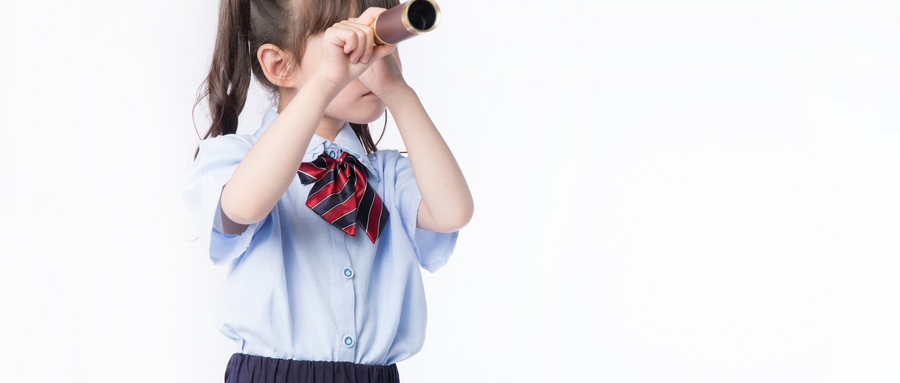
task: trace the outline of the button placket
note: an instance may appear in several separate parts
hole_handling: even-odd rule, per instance
[[[353,269],[347,242],[348,235],[335,229],[332,239],[333,247],[336,251],[333,258],[334,271],[336,280],[337,293],[336,306],[336,328],[338,332],[335,337],[335,342],[342,345],[336,350],[338,357],[344,360],[354,360],[357,340],[355,309],[356,294],[355,289],[355,270]]]

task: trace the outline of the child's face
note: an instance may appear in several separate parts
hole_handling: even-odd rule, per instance
[[[325,111],[325,116],[344,121],[363,124],[373,122],[381,116],[385,108],[383,101],[375,95],[357,78],[345,87],[332,101]],[[310,37],[306,44],[305,51],[300,63],[299,78],[298,84],[302,87],[308,78],[314,74],[321,62],[322,42],[322,34]]]

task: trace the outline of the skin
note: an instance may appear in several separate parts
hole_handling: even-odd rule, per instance
[[[403,78],[395,46],[375,46],[373,29],[368,26],[384,8],[370,8],[357,18],[351,18],[333,26],[320,35],[311,37],[299,65],[291,71],[291,55],[272,44],[264,44],[256,53],[268,80],[279,86],[280,102],[278,108],[279,115],[248,152],[222,190],[221,199],[223,227],[228,234],[240,234],[249,225],[265,218],[287,189],[294,177],[314,133],[333,141],[345,122],[368,123],[377,119],[386,107],[393,116],[406,147],[422,199],[417,212],[417,227],[435,232],[453,232],[465,226],[471,219],[474,207],[472,196],[461,170],[450,150],[424,109],[417,95]]]

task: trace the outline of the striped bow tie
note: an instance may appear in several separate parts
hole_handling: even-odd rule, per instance
[[[337,159],[332,159],[323,153],[316,159],[311,162],[303,162],[298,171],[299,180],[305,185],[315,182],[309,193],[306,205],[328,222],[350,235],[355,235],[357,223],[364,230],[373,243],[382,232],[390,213],[384,208],[381,199],[366,180],[366,169],[357,158],[345,152]]]

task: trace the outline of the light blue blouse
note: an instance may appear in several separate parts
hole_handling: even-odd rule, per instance
[[[335,158],[345,151],[359,158],[369,172],[368,181],[382,199],[391,216],[384,230],[374,245],[360,229],[355,236],[350,236],[327,222],[304,204],[311,185],[302,185],[297,176],[266,219],[251,225],[240,235],[224,235],[221,222],[219,199],[222,189],[245,154],[278,115],[270,109],[264,117],[261,128],[253,135],[225,135],[201,141],[198,155],[185,178],[184,189],[186,201],[200,227],[201,241],[208,242],[211,261],[229,268],[218,313],[218,326],[221,332],[236,342],[237,352],[284,359],[327,361],[347,361],[361,364],[387,365],[404,360],[418,352],[424,343],[426,323],[426,301],[419,266],[433,273],[446,263],[455,245],[458,233],[436,233],[416,228],[417,210],[421,199],[408,158],[393,150],[382,150],[367,155],[348,123],[332,142],[315,134],[307,149],[304,161],[311,161],[323,152]]]

